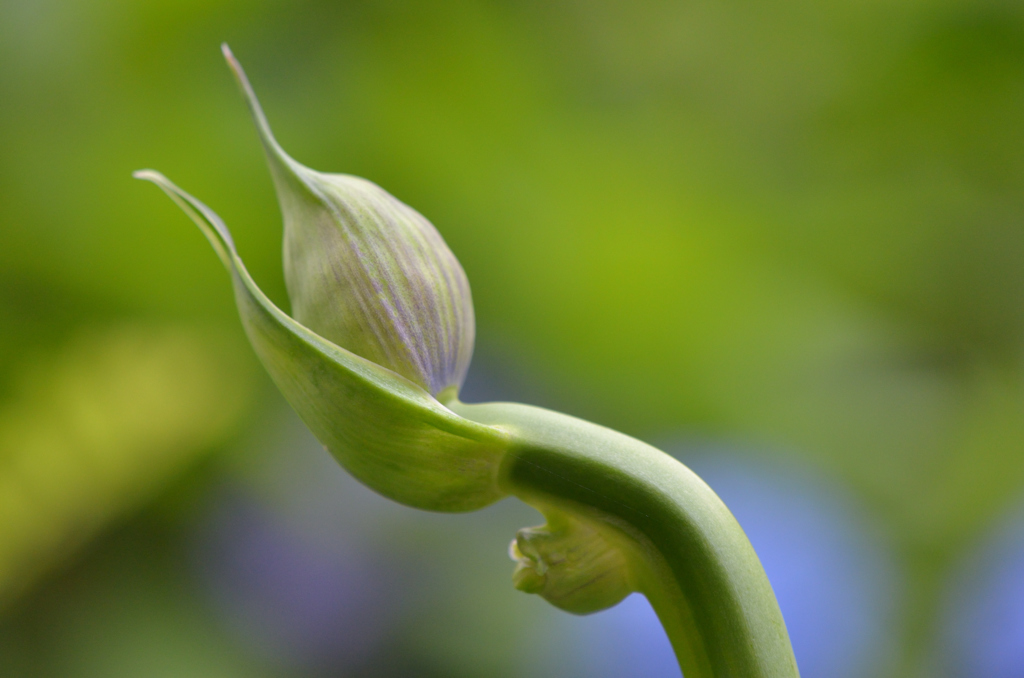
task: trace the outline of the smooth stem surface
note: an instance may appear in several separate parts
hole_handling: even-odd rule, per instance
[[[452,402],[447,405],[460,416],[508,431],[513,442],[502,465],[500,481],[505,490],[544,512],[559,510],[584,520],[598,521],[621,536],[635,589],[648,597],[666,630],[686,678],[798,678],[798,672],[785,625],[764,570],[738,523],[714,492],[685,466],[657,449],[616,431],[544,409],[509,403],[473,405]]]

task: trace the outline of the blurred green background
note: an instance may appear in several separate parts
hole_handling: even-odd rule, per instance
[[[280,263],[280,215],[257,139],[217,47],[226,40],[246,67],[280,141],[300,163],[368,177],[432,219],[468,271],[479,325],[466,399],[521,399],[595,420],[669,449],[714,476],[717,458],[745,471],[735,497],[758,497],[760,483],[812,488],[807,504],[749,531],[791,568],[771,569],[805,677],[1019,676],[1024,672],[1024,5],[1008,1],[0,0],[0,672],[5,676],[637,676],[673,675],[643,664],[664,655],[662,645],[627,665],[593,658],[619,647],[628,655],[629,634],[572,618],[512,590],[504,547],[516,531],[539,517],[508,502],[469,517],[417,514],[374,498],[332,464],[291,415],[250,352],[234,309],[228,277],[198,231],[153,187],[131,180],[130,173],[154,167],[215,209],[230,227],[252,274],[273,299],[287,308]],[[834,652],[796,631],[816,626],[855,637],[833,563],[872,549],[876,570],[847,569],[878,603],[861,612],[871,638]],[[841,497],[837,524],[800,531],[802,519]],[[834,561],[801,555],[799,544],[833,554]]]

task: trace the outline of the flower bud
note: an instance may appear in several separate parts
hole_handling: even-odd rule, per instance
[[[507,432],[459,417],[437,399],[452,405],[471,358],[474,327],[472,304],[464,272],[435,229],[423,217],[370,182],[352,176],[317,173],[294,162],[277,145],[241,69],[225,46],[223,50],[245,93],[266,150],[285,219],[285,273],[295,317],[283,313],[263,293],[248,274],[226,226],[212,210],[153,170],[135,172],[135,176],[158,184],[201,229],[232,276],[239,313],[252,346],[279,389],[314,434],[352,475],[384,496],[417,508],[442,511],[469,511],[485,506],[506,495],[499,483],[500,462],[508,446]]]
[[[240,65],[225,44],[222,50],[243,91],[267,154],[284,219],[284,273],[294,318],[324,338],[413,381],[435,396],[446,390],[458,391],[468,368],[474,341],[474,316],[468,280],[459,263],[435,228],[421,215],[372,182],[351,175],[318,173],[292,160],[276,142],[259,103]]]

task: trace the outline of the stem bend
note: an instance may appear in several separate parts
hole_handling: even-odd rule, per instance
[[[781,613],[762,565],[738,523],[717,495],[694,473],[667,454],[624,434],[566,415],[536,407],[510,403],[468,405],[454,401],[447,406],[463,417],[504,430],[512,441],[503,463],[500,481],[503,489],[542,511],[550,523],[564,523],[565,515],[605,534],[622,552],[630,588],[647,596],[662,622],[686,678],[798,678],[798,670]],[[611,606],[616,598],[593,609]]]

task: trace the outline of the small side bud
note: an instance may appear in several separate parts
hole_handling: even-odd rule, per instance
[[[634,590],[630,580],[627,560],[620,548],[601,530],[585,522],[560,514],[555,520],[550,519],[546,526],[521,529],[509,547],[510,556],[516,563],[513,579],[514,586],[520,591],[539,594],[556,607],[575,614],[589,614],[614,606]]]
[[[527,593],[541,593],[546,583],[546,576],[547,566],[544,562],[525,556],[519,548],[518,538],[511,541],[509,548],[509,554],[511,559],[517,563],[512,575],[514,588]]]

